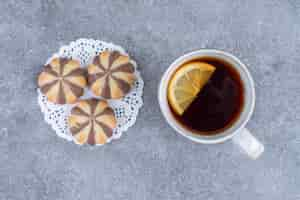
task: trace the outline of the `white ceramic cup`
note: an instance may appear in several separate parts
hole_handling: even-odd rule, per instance
[[[251,159],[256,159],[261,155],[264,150],[264,146],[245,128],[245,126],[249,120],[253,112],[255,105],[255,93],[254,82],[246,66],[237,58],[231,54],[219,50],[209,49],[202,49],[184,55],[175,60],[164,73],[161,80],[158,91],[158,98],[161,111],[166,120],[172,128],[185,137],[191,140],[199,143],[208,144],[212,144],[221,143],[230,139],[249,155]],[[203,57],[212,57],[224,60],[232,65],[238,72],[240,76],[243,83],[244,89],[244,105],[241,112],[239,117],[232,126],[222,132],[215,135],[206,136],[193,133],[177,122],[172,114],[168,103],[167,96],[167,87],[170,79],[175,70],[183,64],[191,60],[197,59]]]

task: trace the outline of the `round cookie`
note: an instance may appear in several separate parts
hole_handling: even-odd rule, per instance
[[[38,79],[38,85],[42,93],[46,96],[48,100],[54,103],[61,104],[70,104],[75,102],[79,97],[83,95],[84,91],[84,87],[87,85],[86,74],[85,70],[81,69],[78,61],[70,59],[64,58],[53,58],[49,64],[45,65],[43,71],[39,74]]]
[[[113,130],[116,126],[116,119],[114,113],[112,109],[105,100],[98,100],[93,98],[93,99],[84,100],[80,100],[78,104],[72,108],[71,113],[68,119],[68,123],[70,131],[74,137],[77,143],[82,144],[86,143],[92,145],[99,144],[103,144],[107,143],[108,139],[112,136]]]
[[[130,90],[136,78],[134,71],[134,67],[130,60],[129,56],[123,55],[116,51],[104,51],[99,55],[95,57],[92,64],[88,65],[88,83],[91,90],[96,96],[100,96],[107,99],[117,99],[122,97],[126,95]]]

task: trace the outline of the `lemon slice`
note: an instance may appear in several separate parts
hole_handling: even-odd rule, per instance
[[[175,72],[169,83],[167,91],[168,91],[168,100],[172,108],[177,115],[182,115],[184,112],[193,101],[203,87],[208,81],[214,72],[215,71],[215,67],[209,64],[203,62],[199,62],[195,61],[196,62],[191,62],[183,65],[179,70]]]

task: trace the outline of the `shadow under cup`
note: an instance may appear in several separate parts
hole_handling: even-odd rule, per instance
[[[168,123],[179,133],[188,138],[194,141],[202,143],[219,143],[231,138],[243,128],[250,118],[254,110],[255,98],[254,83],[252,78],[249,72],[246,67],[239,59],[232,55],[228,53],[222,51],[216,50],[200,50],[198,51],[192,52],[184,55],[173,62],[164,74],[161,80],[158,93],[159,102],[161,110]],[[243,102],[240,110],[238,114],[235,119],[223,128],[216,130],[209,134],[202,133],[196,130],[194,130],[180,122],[176,116],[173,112],[169,105],[167,97],[167,89],[169,81],[173,74],[184,64],[191,61],[196,60],[200,60],[203,58],[211,58],[223,61],[231,66],[238,74],[243,87]]]

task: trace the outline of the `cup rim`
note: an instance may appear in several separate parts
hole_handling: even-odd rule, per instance
[[[235,56],[230,53],[221,50],[213,49],[201,49],[189,52],[179,57],[172,62],[163,74],[160,81],[158,89],[158,100],[160,109],[164,117],[167,122],[176,132],[189,139],[196,142],[206,144],[212,144],[221,143],[226,141],[230,139],[242,129],[243,129],[251,117],[253,113],[255,105],[255,97],[256,99],[255,92],[254,81],[246,65],[242,62]],[[195,134],[183,127],[175,120],[173,116],[171,116],[170,109],[167,101],[165,97],[167,95],[165,91],[167,84],[171,75],[180,65],[188,60],[188,58],[199,55],[200,56],[205,56],[205,54],[215,54],[222,55],[236,62],[247,77],[248,81],[247,84],[249,87],[252,99],[249,106],[249,110],[243,120],[238,127],[234,127],[234,129],[231,133],[222,135],[222,133],[215,135],[219,137],[215,138],[212,136],[206,136],[202,135],[200,136]]]

